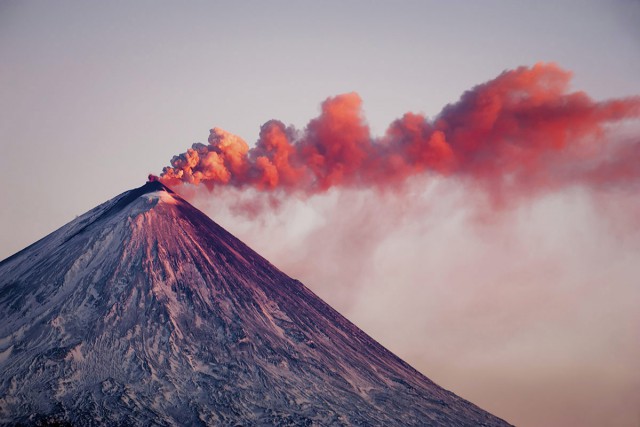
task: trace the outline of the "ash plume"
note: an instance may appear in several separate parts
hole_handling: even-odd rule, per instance
[[[362,111],[362,100],[357,93],[348,93],[326,99],[321,105],[321,112],[301,132],[274,119],[262,125],[259,137],[253,149],[241,138],[219,128],[212,129],[207,144],[196,143],[185,152],[174,157],[158,179],[168,186],[204,184],[210,190],[221,186],[246,187],[273,194],[294,193],[309,195],[321,193],[335,187],[364,187],[382,190],[400,188],[411,176],[426,175],[460,179],[485,191],[494,207],[500,207],[512,200],[571,185],[602,187],[636,184],[640,174],[636,161],[640,156],[640,140],[623,141],[611,135],[612,126],[630,119],[640,119],[640,97],[596,101],[582,91],[570,91],[571,73],[553,64],[538,63],[532,67],[522,67],[504,72],[494,79],[470,89],[456,102],[448,105],[433,119],[414,113],[407,113],[392,123],[382,138],[372,136]]]

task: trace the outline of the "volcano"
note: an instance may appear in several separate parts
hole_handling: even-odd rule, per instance
[[[261,425],[302,426],[306,425],[507,426],[505,422],[432,382],[356,327],[299,282],[290,278],[160,182],[151,182],[122,194],[97,207],[0,263],[0,424],[55,425]]]

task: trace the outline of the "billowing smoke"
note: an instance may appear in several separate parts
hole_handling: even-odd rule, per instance
[[[550,64],[512,70],[468,91],[432,119],[410,112],[392,123],[382,137],[373,137],[362,114],[360,97],[352,92],[324,101],[320,114],[301,131],[272,120],[263,125],[254,148],[236,136],[214,128],[207,144],[197,144],[172,160],[159,179],[195,201],[196,205],[292,277],[301,281],[346,316],[435,381],[518,424],[559,426],[592,424],[629,425],[635,421],[640,394],[640,345],[636,327],[640,322],[637,255],[640,251],[640,203],[637,198],[640,173],[640,97],[601,101],[570,89],[571,74]],[[217,199],[211,198],[199,183],[216,190]],[[323,193],[322,197],[303,197]]]
[[[251,187],[259,191],[312,195],[336,187],[398,188],[414,175],[432,175],[462,179],[485,190],[494,206],[500,206],[510,200],[569,185],[607,186],[635,184],[639,177],[640,140],[623,141],[610,137],[612,125],[630,119],[640,118],[640,97],[595,101],[583,92],[570,92],[571,73],[555,65],[543,63],[504,72],[494,79],[466,91],[458,101],[447,106],[432,120],[420,114],[408,113],[392,123],[383,137],[372,137],[361,108],[363,102],[356,93],[343,94],[323,101],[320,116],[309,122],[303,132],[274,119],[263,125],[257,142],[252,149],[242,138],[218,128],[212,129],[207,144],[198,143],[171,160],[171,166],[165,167],[159,179],[170,187],[180,184],[203,184],[210,189],[222,186]]]

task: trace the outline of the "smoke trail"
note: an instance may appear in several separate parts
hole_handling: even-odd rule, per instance
[[[640,142],[621,144],[609,135],[611,125],[630,119],[640,119],[640,96],[596,102],[583,92],[569,92],[571,74],[555,65],[543,63],[504,72],[494,79],[466,91],[458,101],[447,106],[431,121],[421,114],[408,113],[391,124],[383,137],[373,138],[362,112],[360,97],[355,93],[343,94],[323,101],[320,116],[309,122],[302,132],[275,120],[263,124],[256,146],[251,148],[239,137],[217,128],[211,130],[207,145],[199,143],[171,160],[171,166],[165,167],[159,179],[170,187],[182,184],[203,184],[210,189],[221,186],[250,187],[260,191],[311,194],[323,192],[333,187],[374,187],[382,190],[403,185],[410,176],[428,174],[465,179],[487,191],[495,206],[504,205],[506,197],[517,198],[569,185],[606,186],[634,183],[640,178]]]
[[[202,187],[233,189],[223,192],[225,204],[211,198],[198,199],[198,206],[281,268],[359,324],[367,325],[386,343],[416,365],[480,396],[487,392],[470,389],[464,378],[491,373],[488,385],[502,391],[505,381],[521,393],[520,400],[500,396],[516,406],[529,404],[532,384],[545,393],[547,407],[564,400],[579,409],[597,402],[597,410],[611,419],[633,406],[638,382],[636,363],[640,349],[631,326],[638,324],[637,261],[640,211],[635,190],[640,183],[640,97],[600,101],[570,89],[571,74],[549,63],[507,71],[494,79],[471,89],[433,118],[409,112],[392,123],[382,137],[373,137],[362,114],[360,98],[354,92],[325,100],[319,115],[300,131],[274,120],[264,124],[253,149],[237,136],[213,128],[208,145],[198,144],[172,160],[159,179],[193,195]],[[582,378],[626,397],[622,404],[579,392],[585,388]],[[400,331],[387,319],[412,316],[408,326]],[[341,190],[303,202],[293,195],[312,195],[337,187]],[[245,220],[280,201],[283,205],[254,221]],[[588,190],[622,188],[624,192],[571,191],[574,185]],[[432,352],[420,351],[428,344],[416,345],[416,341],[440,343]],[[478,209],[474,201],[489,201],[488,210]],[[532,205],[511,205],[529,199]],[[610,416],[607,408],[623,409]],[[618,132],[631,124],[627,136]],[[510,369],[518,359],[518,370]]]

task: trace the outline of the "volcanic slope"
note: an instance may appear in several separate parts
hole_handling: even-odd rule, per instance
[[[433,383],[360,330],[296,280],[291,279],[161,183],[151,182],[111,199],[0,263],[0,424],[69,423],[75,425],[227,425],[505,426],[509,424]]]

